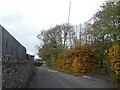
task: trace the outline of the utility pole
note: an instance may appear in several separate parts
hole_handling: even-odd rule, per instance
[[[70,0],[69,7],[68,19],[68,26],[69,24],[70,17],[71,7],[71,0]]]

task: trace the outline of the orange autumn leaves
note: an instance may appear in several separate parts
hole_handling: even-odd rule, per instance
[[[57,64],[54,64],[58,69],[62,69],[73,73],[83,73],[81,74],[85,73],[89,73],[92,69],[92,68],[95,64],[96,60],[95,55],[95,49],[91,46],[86,44],[84,45],[78,45],[67,51],[66,52],[65,59],[61,60],[63,59],[53,60],[55,61],[53,62]]]
[[[96,58],[95,57],[95,53],[94,55],[95,51],[95,49],[91,46],[86,44],[81,46],[76,46],[72,49],[69,51],[68,51],[67,55],[67,59],[70,63],[71,62],[69,66],[70,66],[72,72],[77,73],[89,73],[94,65],[95,65]]]
[[[71,48],[67,49],[60,49],[56,52],[59,52],[57,53],[57,57],[55,58],[56,55],[52,55],[55,57],[53,58],[52,58],[51,62],[51,66],[52,66],[58,69],[58,70],[67,71],[73,73],[82,74],[86,74],[91,73],[93,68],[96,64],[98,58],[97,57],[96,49],[92,46],[88,44],[83,44],[85,45],[77,45]],[[111,68],[111,70],[114,74],[115,80],[119,81],[120,79],[120,44],[115,44],[117,43],[113,44],[111,48],[110,47],[108,55],[109,57],[110,62],[109,60],[111,66],[108,68]]]

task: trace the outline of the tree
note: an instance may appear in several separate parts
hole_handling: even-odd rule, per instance
[[[84,31],[83,36],[84,34],[84,39],[85,43],[88,43],[95,47],[97,49],[96,51],[98,59],[98,66],[99,64],[101,68],[102,68],[107,65],[109,69],[109,60],[108,55],[109,49],[112,45],[113,40],[114,41],[116,41],[120,40],[120,13],[119,8],[120,10],[120,2],[114,3],[116,2],[105,2],[101,7],[101,9],[95,13],[91,19],[87,22],[84,25]]]
[[[72,46],[72,41],[73,43],[72,39],[74,34],[75,34],[73,28],[73,26],[72,25],[64,24],[62,25],[57,25],[54,27],[47,30],[40,31],[42,32],[37,36],[39,40],[40,40],[44,43],[43,44],[41,48],[39,48],[39,56],[46,60],[46,59],[51,60],[51,56],[52,58],[53,59],[57,59],[59,55],[60,56],[62,56],[58,54],[60,54],[60,51],[64,53],[64,48],[71,46]],[[64,55],[63,53],[62,55]]]

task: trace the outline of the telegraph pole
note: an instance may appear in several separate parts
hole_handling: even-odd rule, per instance
[[[68,26],[69,24],[70,17],[71,7],[71,0],[70,0],[69,7],[68,19]]]

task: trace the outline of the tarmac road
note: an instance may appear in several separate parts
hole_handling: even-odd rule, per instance
[[[60,72],[49,69],[44,65],[42,65],[42,66],[38,68],[38,71],[34,77],[29,87],[30,88],[112,88],[112,86],[107,82],[103,80],[92,79],[91,77],[83,76],[80,77],[69,74],[67,74]]]

